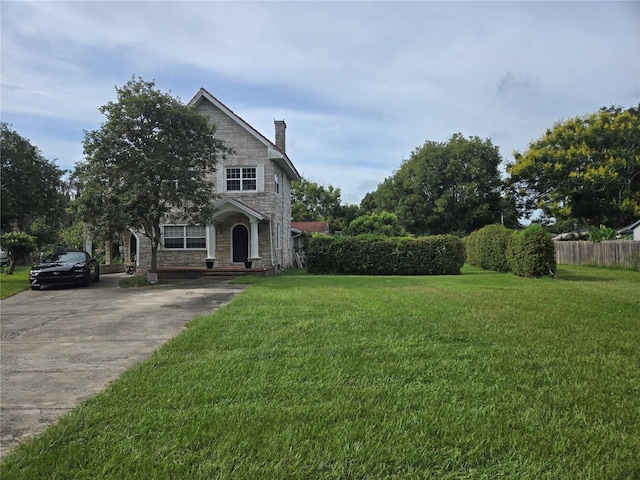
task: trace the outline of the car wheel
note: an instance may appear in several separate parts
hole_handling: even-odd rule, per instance
[[[99,267],[98,269],[97,267],[96,270],[95,276],[93,280],[93,282],[98,282],[100,277]]]
[[[40,290],[41,287],[38,285],[33,285],[29,288],[31,288],[31,290]]]
[[[87,272],[87,273],[85,276],[81,285],[84,287],[88,287],[90,285],[90,281],[91,277],[90,272]]]

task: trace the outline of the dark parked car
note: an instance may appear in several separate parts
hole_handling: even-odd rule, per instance
[[[35,265],[31,268],[30,275],[30,279],[31,289],[38,290],[42,286],[67,285],[77,285],[88,286],[91,281],[95,282],[99,281],[99,266],[96,260],[92,258],[88,253],[81,251],[66,251],[49,255],[43,259],[41,263]]]

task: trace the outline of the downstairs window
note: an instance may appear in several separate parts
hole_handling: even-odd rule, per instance
[[[165,225],[163,228],[163,247],[166,249],[206,249],[206,227],[199,225]]]

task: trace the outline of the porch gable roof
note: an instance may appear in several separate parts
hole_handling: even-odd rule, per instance
[[[261,221],[268,218],[268,215],[239,200],[228,197],[213,205],[216,209],[215,218],[219,216],[225,216],[231,213],[243,213],[251,219]]]

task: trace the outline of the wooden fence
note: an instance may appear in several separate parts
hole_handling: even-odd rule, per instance
[[[640,270],[640,241],[619,240],[611,241],[594,242],[588,241],[556,241],[555,245],[556,263],[561,264],[615,266],[636,270]]]

